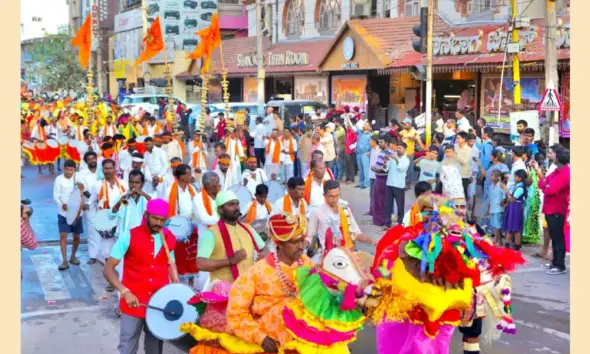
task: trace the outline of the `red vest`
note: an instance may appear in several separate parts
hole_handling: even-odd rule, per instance
[[[129,248],[124,258],[124,262],[122,282],[124,286],[130,290],[130,292],[136,296],[141,304],[147,304],[154,293],[166,285],[170,282],[168,266],[168,259],[163,245],[154,259],[154,239],[146,225],[144,224],[130,230],[130,243]],[[144,319],[146,312],[146,308],[142,306],[135,308],[128,307],[123,297],[120,298],[120,309],[122,313],[131,316]],[[168,247],[171,252],[175,249],[176,239],[168,229],[163,229]]]

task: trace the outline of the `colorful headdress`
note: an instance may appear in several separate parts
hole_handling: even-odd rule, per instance
[[[300,215],[298,216],[285,213],[272,215],[268,220],[268,227],[271,238],[275,242],[286,242],[304,237],[306,236],[307,228],[307,223],[305,218]]]

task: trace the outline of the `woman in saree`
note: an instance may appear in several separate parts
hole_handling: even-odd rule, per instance
[[[541,218],[541,205],[542,201],[541,197],[541,193],[538,188],[539,176],[535,169],[529,166],[527,171],[529,178],[527,190],[527,198],[525,204],[525,219],[523,227],[522,242],[526,244],[540,244],[541,242],[542,227]],[[534,156],[537,161],[543,161],[544,157],[539,153]]]

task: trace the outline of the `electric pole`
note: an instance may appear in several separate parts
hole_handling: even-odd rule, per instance
[[[257,29],[256,33],[257,37],[257,52],[256,56],[257,62],[257,67],[258,89],[257,91],[258,95],[258,104],[265,104],[265,78],[263,50],[263,35],[262,30],[263,26],[262,13],[262,7],[263,5],[262,0],[256,0],[256,7]]]
[[[430,146],[432,134],[432,96],[433,92],[432,81],[432,68],[433,46],[433,35],[434,9],[434,0],[428,0],[428,16],[427,39],[427,53],[426,76],[426,96],[425,100],[426,130],[426,146]]]
[[[545,83],[547,87],[551,82],[554,88],[558,89],[557,54],[557,46],[556,42],[557,32],[557,25],[555,7],[555,0],[546,0],[545,17],[544,44],[545,42]],[[559,112],[546,112],[546,117],[549,129],[545,129],[543,140],[550,145],[552,145],[559,142]]]
[[[515,105],[521,105],[521,96],[520,73],[520,62],[518,53],[514,53],[512,56],[512,67],[514,88],[513,89],[513,97]],[[519,5],[518,0],[511,0],[512,20],[512,43],[517,43],[519,48],[520,48],[519,30],[516,22],[519,20]],[[508,40],[506,44],[508,46]]]

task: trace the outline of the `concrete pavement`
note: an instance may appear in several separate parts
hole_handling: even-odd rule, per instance
[[[26,178],[22,180],[22,198],[32,199],[34,208],[33,227],[42,244],[36,251],[23,251],[21,257],[23,276],[21,295],[21,331],[22,353],[51,354],[56,353],[69,354],[79,353],[82,347],[87,354],[115,353],[118,342],[118,320],[113,311],[117,301],[116,295],[105,291],[106,282],[102,275],[102,267],[98,264],[89,266],[84,263],[88,260],[85,244],[78,251],[82,266],[71,266],[66,272],[59,272],[56,267],[60,262],[59,248],[50,244],[57,239],[56,208],[52,200],[52,187],[53,177],[37,175],[36,167],[25,167],[24,172]],[[535,249],[526,246],[523,250],[528,261],[526,266],[513,274],[514,285],[513,296],[517,332],[515,336],[504,336],[490,348],[483,349],[483,353],[513,354],[536,353],[569,353],[569,317],[570,313],[569,288],[569,275],[549,276],[539,267],[540,262],[529,256]],[[342,187],[342,198],[348,200],[362,230],[367,235],[377,239],[383,234],[382,229],[371,224],[370,217],[361,215],[368,209],[368,190],[360,190],[350,185]],[[375,353],[375,327],[367,326],[351,346],[352,353],[364,354]],[[165,344],[165,353],[186,353],[194,343],[189,337],[179,341]],[[451,353],[461,353],[460,335],[456,332]],[[413,203],[413,193],[407,192],[406,209]],[[359,249],[370,252],[371,248],[361,245]]]

